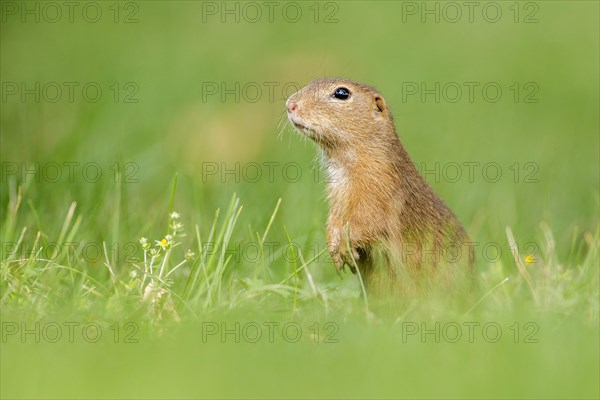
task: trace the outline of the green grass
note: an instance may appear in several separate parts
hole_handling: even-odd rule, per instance
[[[201,2],[180,2],[176,8],[159,1],[139,3],[138,24],[114,24],[108,18],[96,23],[21,23],[10,19],[1,23],[1,82],[98,82],[107,94],[99,101],[24,102],[14,96],[1,103],[1,261],[0,300],[2,327],[0,389],[1,398],[242,398],[599,398],[599,187],[598,4],[594,2],[539,2],[538,24],[516,24],[509,18],[497,23],[401,23],[402,2],[340,2],[337,23],[201,23]],[[315,148],[286,126],[283,95],[254,102],[221,101],[217,95],[202,101],[202,82],[305,83],[316,77],[340,75],[378,86],[393,111],[399,133],[416,165],[425,166],[427,180],[455,211],[477,246],[477,290],[453,303],[442,289],[392,301],[364,297],[357,277],[347,273],[338,277],[326,251],[324,230],[327,213],[322,172],[315,166]],[[403,100],[403,82],[471,82],[497,82],[506,93],[498,103]],[[513,102],[510,87],[514,82],[538,84],[538,103]],[[485,163],[498,163],[503,174],[495,183],[481,174]],[[441,170],[453,162],[463,167],[460,180],[445,179]],[[103,330],[97,343],[83,336],[82,327],[92,323]],[[138,85],[137,103],[123,103],[127,81]],[[57,180],[40,170],[54,162],[63,167]],[[58,323],[63,335],[55,344],[48,340]],[[119,82],[120,101],[115,103],[110,85]],[[470,180],[464,163],[478,163]],[[29,170],[39,164],[38,174],[23,174],[23,163]],[[262,337],[252,344],[255,326],[261,327]],[[75,324],[73,341],[66,335],[69,324]],[[259,165],[263,174],[255,178],[252,169]],[[70,177],[64,163],[75,163]],[[463,335],[453,341],[457,325]],[[296,342],[292,332],[303,332]]]

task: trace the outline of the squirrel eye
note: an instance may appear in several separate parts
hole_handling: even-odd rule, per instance
[[[333,94],[333,97],[342,100],[347,100],[350,96],[350,92],[347,88],[343,87],[340,87],[336,88]]]

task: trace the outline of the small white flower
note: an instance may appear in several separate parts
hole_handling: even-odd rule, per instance
[[[195,252],[191,250],[187,250],[187,253],[186,251],[185,256],[186,260],[190,261],[191,260],[195,257]]]
[[[137,271],[132,271],[130,272],[130,276],[133,280],[134,279],[136,278],[138,274],[137,275]]]
[[[175,233],[176,233],[183,230],[183,224],[179,222],[172,224],[171,227],[174,232]]]
[[[147,238],[143,237],[139,239],[139,241],[142,247],[142,248],[147,250],[150,246],[150,245]]]
[[[170,218],[174,220],[178,220],[180,218],[180,214],[174,211],[170,214]]]

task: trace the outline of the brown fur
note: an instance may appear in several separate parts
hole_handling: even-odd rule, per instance
[[[373,272],[373,252],[380,246],[387,261],[399,262],[409,269],[421,270],[425,267],[436,266],[444,256],[443,247],[449,243],[463,246],[468,240],[464,230],[454,214],[423,179],[409,157],[396,132],[391,114],[383,97],[372,87],[345,79],[321,79],[312,82],[287,100],[288,117],[297,128],[317,143],[322,150],[323,162],[329,177],[327,190],[330,207],[327,229],[328,248],[337,269],[341,271],[346,263],[353,270],[353,258],[358,261],[360,272],[368,283]],[[335,99],[332,95],[337,87],[346,87],[352,95],[346,100]],[[348,234],[350,247],[346,245]],[[472,251],[468,255],[472,262]]]

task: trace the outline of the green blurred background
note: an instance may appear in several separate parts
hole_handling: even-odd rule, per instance
[[[18,95],[9,95],[2,105],[2,160],[21,162],[98,162],[107,176],[114,161],[137,163],[136,182],[124,186],[132,222],[163,211],[159,202],[176,172],[182,176],[177,209],[195,214],[210,213],[237,191],[258,222],[265,219],[278,197],[284,197],[284,218],[291,232],[306,230],[306,221],[323,222],[322,187],[309,178],[291,185],[277,174],[274,186],[264,178],[255,183],[213,179],[202,184],[202,166],[207,162],[241,163],[270,161],[299,163],[306,178],[314,155],[313,144],[304,142],[288,129],[277,139],[284,116],[283,86],[289,83],[301,86],[320,76],[344,76],[376,86],[386,97],[396,118],[398,131],[415,162],[434,169],[434,163],[497,162],[504,174],[498,183],[486,182],[477,168],[473,184],[464,177],[455,183],[442,180],[432,183],[468,226],[480,220],[487,238],[508,224],[525,236],[543,219],[559,234],[574,226],[593,229],[598,203],[598,64],[597,5],[593,2],[541,2],[535,15],[539,23],[514,23],[514,12],[503,3],[503,19],[490,24],[475,10],[472,24],[465,15],[458,23],[435,22],[432,15],[422,24],[417,16],[402,14],[404,2],[344,2],[329,10],[320,4],[321,14],[335,12],[336,23],[314,23],[313,4],[300,3],[304,16],[298,23],[287,23],[279,12],[270,24],[264,9],[262,23],[235,22],[234,16],[203,15],[203,2],[137,2],[137,10],[122,7],[121,14],[135,13],[138,23],[114,23],[112,5],[102,4],[103,16],[98,23],[87,23],[76,11],[73,24],[64,18],[57,23],[22,23],[19,16],[10,15],[2,26],[2,82],[32,83],[65,82],[97,82],[104,91],[98,104],[84,101],[80,90],[75,89],[75,102],[69,103],[65,92],[58,103],[21,101]],[[49,215],[76,199],[82,210],[94,209],[88,217],[102,219],[114,207],[97,186],[78,179],[78,185],[36,185],[31,190],[44,197],[39,214]],[[496,104],[484,101],[478,89],[471,104],[465,92],[458,103],[411,96],[403,103],[402,83],[426,83],[427,87],[450,82],[498,82],[504,94]],[[258,102],[235,101],[232,96],[208,95],[203,103],[204,82],[228,85],[257,83],[265,90]],[[515,103],[509,85],[536,82],[538,103]],[[526,162],[538,165],[537,184],[524,184]],[[123,88],[128,81],[137,85],[136,104],[122,102],[132,89]],[[276,99],[269,102],[265,82],[274,82]],[[520,162],[521,177],[516,185],[510,165]],[[118,83],[120,102],[115,104],[110,86]],[[532,13],[521,4],[521,15]]]
[[[81,240],[116,242],[159,237],[164,230],[174,176],[178,176],[174,206],[190,230],[197,224],[203,233],[209,229],[216,208],[224,208],[236,192],[244,206],[234,241],[245,243],[266,225],[279,197],[283,200],[272,230],[273,240],[286,243],[285,230],[301,244],[323,243],[327,209],[322,178],[315,166],[315,146],[286,127],[285,98],[296,88],[322,76],[341,76],[373,85],[383,93],[395,117],[398,133],[416,164],[439,172],[425,174],[428,181],[455,211],[475,241],[506,243],[505,226],[511,227],[519,243],[541,241],[540,224],[546,223],[554,234],[558,259],[572,257],[573,243],[584,242],[584,233],[598,230],[599,180],[599,6],[595,1],[476,2],[471,21],[464,3],[379,1],[317,2],[275,2],[272,21],[264,2],[137,1],[121,2],[78,2],[70,22],[67,7],[58,2],[61,18],[44,2],[2,2],[0,73],[2,82],[1,139],[2,180],[0,190],[1,212],[6,213],[11,185],[25,184],[24,199],[16,225],[30,227],[24,239],[32,244],[38,229],[50,238],[58,236],[70,203],[77,201],[77,213],[82,215]],[[565,327],[553,329],[531,353],[512,344],[430,348],[421,344],[408,348],[387,335],[346,324],[343,345],[316,349],[308,344],[289,346],[202,347],[187,333],[172,341],[163,339],[128,350],[68,347],[3,346],[2,371],[3,397],[164,397],[168,396],[409,397],[598,397],[597,322],[581,338]],[[35,165],[62,164],[62,176],[53,182],[42,174],[25,180],[24,169]],[[453,91],[441,92],[437,103],[433,95],[408,94],[408,88],[434,88],[439,81],[440,88],[456,82],[464,91],[455,103]],[[314,274],[319,281],[338,285],[330,264],[322,260]],[[488,83],[501,87],[503,96],[496,102],[486,101],[481,88]],[[103,89],[98,102],[85,101],[82,87],[91,82]],[[83,165],[99,165],[103,175],[96,183],[84,178]],[[502,174],[495,183],[481,171],[488,162],[500,167]],[[284,178],[286,165],[302,168],[299,180]],[[40,101],[32,94],[22,96],[21,84],[33,89],[40,83]],[[253,162],[262,167],[262,177],[254,179],[254,170],[241,171]],[[248,89],[224,96],[221,85]],[[444,167],[460,164],[462,176],[453,182],[454,171]],[[61,97],[53,103],[53,81],[63,89]],[[464,82],[477,83],[471,103]],[[77,82],[71,102],[65,82]],[[471,182],[466,163],[478,163]],[[64,163],[77,163],[71,180]],[[133,364],[122,362],[121,353],[141,361]],[[115,162],[125,175],[115,183]],[[102,14],[97,23],[88,20],[98,8]],[[220,175],[238,166],[240,175]],[[273,180],[265,163],[275,163]],[[453,22],[457,3],[462,16]],[[190,388],[203,381],[207,390]],[[247,372],[265,371],[250,379]],[[262,16],[253,23],[258,5]],[[35,10],[23,16],[23,7]],[[303,15],[292,23],[298,9]],[[571,351],[560,349],[567,342]]]

